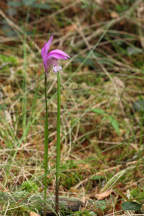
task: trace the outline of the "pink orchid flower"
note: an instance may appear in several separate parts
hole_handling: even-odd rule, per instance
[[[59,65],[58,60],[66,60],[70,58],[68,54],[67,54],[61,50],[57,49],[51,50],[53,51],[48,52],[52,42],[53,38],[53,36],[51,36],[49,40],[47,41],[49,42],[46,42],[41,51],[41,55],[42,57],[45,70],[45,72],[48,72],[51,68],[52,67],[54,72],[57,72],[62,70],[62,67]]]

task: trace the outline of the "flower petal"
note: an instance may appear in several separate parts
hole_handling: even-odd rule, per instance
[[[51,54],[50,52],[49,55],[47,57],[47,61],[48,61],[53,58],[53,59],[60,60],[67,60],[68,58],[68,57],[55,53]]]
[[[49,41],[45,43],[41,51],[41,53],[42,57],[46,56],[48,53],[48,51],[51,45],[53,38],[53,36],[51,36],[49,40],[47,40]]]
[[[45,48],[46,54],[47,54],[52,42],[53,38],[53,36],[50,36],[50,38],[46,44],[45,43]]]
[[[67,59],[71,57],[68,55],[68,54],[61,50],[57,49],[50,51],[48,55],[55,54],[60,55],[58,56],[63,56],[64,58],[62,59]]]

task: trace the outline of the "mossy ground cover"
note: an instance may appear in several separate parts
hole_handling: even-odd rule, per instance
[[[70,61],[63,64],[63,70],[61,74],[62,87],[61,92],[61,119],[62,123],[61,134],[61,173],[60,196],[67,198],[77,198],[83,203],[77,212],[61,212],[62,215],[107,215],[143,215],[144,191],[144,169],[143,165],[144,147],[144,55],[144,31],[143,27],[144,21],[144,4],[142,0],[100,0],[91,1],[85,0],[44,1],[30,0],[16,1],[0,1],[1,26],[0,31],[0,135],[0,215],[23,216],[43,215],[43,183],[44,169],[43,165],[44,145],[44,120],[45,114],[44,107],[44,72],[40,52],[43,45],[49,38],[50,34],[54,35],[53,48],[58,48],[67,52],[71,57]],[[52,71],[48,76],[48,100],[49,122],[49,174],[47,179],[48,195],[48,210],[54,209],[55,168],[56,122],[57,101],[56,94],[56,76]]]

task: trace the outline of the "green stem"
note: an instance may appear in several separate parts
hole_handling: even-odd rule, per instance
[[[45,138],[44,147],[44,168],[45,172],[44,177],[44,200],[46,204],[47,192],[47,182],[48,166],[48,113],[47,98],[47,74],[45,71],[45,129],[44,134]]]
[[[27,68],[27,57],[26,42],[26,34],[24,34],[23,50],[24,56],[23,55],[24,59],[23,69],[24,73],[23,86],[24,91],[23,102],[23,108],[22,106],[23,111],[22,109],[23,115],[23,136],[25,140],[26,137],[24,135],[26,126],[27,118],[27,88],[26,84],[27,74],[27,70],[26,72]]]
[[[57,136],[56,153],[56,180],[55,197],[55,208],[57,215],[59,211],[59,186],[60,170],[60,124],[61,126],[60,117],[60,108],[61,104],[60,97],[60,74],[61,73],[57,72]]]

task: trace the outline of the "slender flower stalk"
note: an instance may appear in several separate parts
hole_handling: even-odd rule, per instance
[[[57,72],[57,136],[56,153],[56,179],[55,196],[55,209],[57,214],[59,211],[59,189],[60,173],[60,128],[61,124],[60,115],[61,104],[60,91],[61,86],[60,83],[60,72]]]
[[[44,162],[44,168],[45,172],[44,179],[44,200],[46,204],[47,192],[47,185],[48,165],[48,115],[47,96],[47,76],[51,69],[55,72],[57,72],[57,134],[56,153],[56,178],[55,197],[55,208],[57,215],[59,212],[59,189],[60,169],[60,128],[61,124],[60,119],[60,105],[61,107],[60,98],[60,72],[62,69],[62,67],[60,66],[58,61],[61,60],[66,60],[70,58],[66,53],[61,50],[57,49],[53,50],[49,52],[49,49],[53,39],[53,36],[51,36],[49,40],[43,47],[41,51],[41,54],[43,61],[45,72],[45,135]]]
[[[44,200],[46,203],[47,186],[47,182],[48,166],[48,113],[47,98],[47,75],[45,72],[45,126],[44,135],[45,139],[44,144],[44,168],[45,172],[44,177]]]

